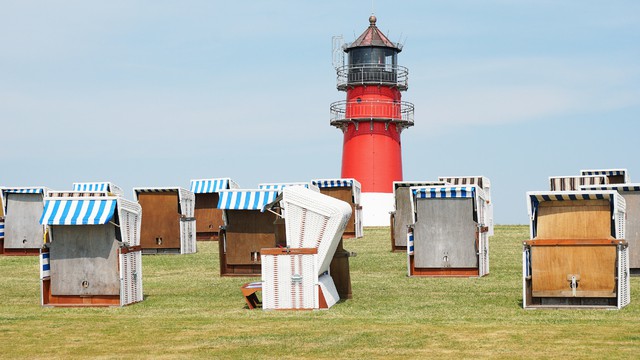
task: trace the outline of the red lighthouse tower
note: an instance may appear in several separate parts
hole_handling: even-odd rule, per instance
[[[347,93],[346,100],[331,104],[331,124],[342,130],[344,135],[341,177],[346,178],[354,178],[361,183],[363,196],[362,201],[365,225],[388,225],[388,213],[393,207],[392,189],[394,181],[402,180],[401,131],[413,125],[413,104],[401,101],[401,92],[407,90],[408,69],[397,64],[397,56],[403,48],[400,44],[391,42],[376,26],[376,17],[372,15],[369,19],[370,25],[354,42],[345,45],[342,49],[347,55],[347,63],[337,68],[337,89]]]

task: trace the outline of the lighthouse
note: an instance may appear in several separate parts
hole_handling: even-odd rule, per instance
[[[363,208],[363,222],[365,226],[389,226],[389,212],[393,210],[393,182],[403,180],[402,167],[401,134],[403,130],[413,125],[414,109],[413,104],[401,100],[401,92],[408,90],[408,68],[397,65],[397,58],[402,49],[402,44],[391,42],[376,26],[376,17],[372,15],[369,19],[369,26],[354,42],[342,45],[342,65],[336,64],[337,80],[337,89],[346,92],[346,100],[335,102],[330,105],[331,124],[343,132],[343,144],[341,178],[354,178],[360,182],[362,187],[361,204]]]

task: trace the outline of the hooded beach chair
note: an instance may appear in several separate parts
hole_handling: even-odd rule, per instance
[[[124,196],[123,190],[118,186],[110,182],[77,182],[73,184],[73,191],[98,192],[106,192],[118,196]]]
[[[489,238],[487,225],[483,223],[487,209],[487,203],[483,190],[477,185],[462,186],[449,185],[443,186],[411,187],[411,200],[413,219],[407,230],[407,256],[408,276],[443,276],[480,277],[489,274]]]
[[[39,222],[43,207],[43,199],[47,194],[49,189],[45,187],[6,187],[2,189],[4,217],[4,234],[3,253],[6,255],[30,255],[37,256],[44,242],[45,228]]]
[[[624,184],[592,185],[586,185],[581,187],[582,190],[608,190],[617,191],[625,200],[625,234],[624,238],[628,244],[629,271],[632,276],[636,276],[640,275],[640,183],[628,183]]]
[[[411,202],[411,195],[410,188],[417,186],[430,186],[445,185],[446,183],[442,181],[394,181],[393,183],[395,210],[390,213],[391,252],[406,252],[407,240],[407,226],[413,223],[413,216]]]
[[[310,181],[319,188],[321,193],[338,199],[346,202],[350,204],[352,208],[352,215],[349,221],[346,229],[344,233],[344,238],[361,238],[363,235],[363,209],[361,205],[361,185],[356,179],[348,178],[339,178],[335,179],[317,179]]]
[[[194,215],[194,203],[195,197],[193,192],[180,187],[138,187],[133,189],[135,198],[141,206],[144,214],[142,218],[141,243],[143,254],[190,254],[196,252],[196,221]]]
[[[219,239],[219,228],[224,225],[222,214],[222,210],[218,208],[219,196],[219,190],[237,189],[239,187],[237,183],[229,178],[213,178],[211,179],[201,179],[191,180],[190,185],[190,189],[195,195],[195,204],[196,232],[196,239],[200,241],[210,241]]]
[[[219,199],[218,208],[222,210],[224,224],[220,229],[219,251],[220,271],[220,276],[261,276],[261,261],[260,252],[262,248],[270,248],[277,245],[276,228],[277,215],[264,209],[266,205],[274,201],[278,195],[279,190],[249,189],[232,189],[228,190],[221,190]]]
[[[580,191],[527,192],[527,201],[530,220],[530,240],[524,241],[523,252],[523,308],[599,307],[618,309],[627,305],[630,301],[628,247],[625,239],[625,210],[626,206],[624,198],[615,191],[609,190],[578,190]]]
[[[631,181],[627,169],[590,169],[586,170],[581,170],[581,175],[602,175],[607,177],[609,184],[617,184],[630,183]]]
[[[581,175],[579,176],[553,176],[549,177],[549,183],[551,191],[573,191],[580,190],[581,186],[592,185],[597,185],[608,184],[608,177],[603,175]]]
[[[287,246],[282,248],[261,249],[262,270],[263,309],[319,309],[332,307],[340,298],[329,271],[331,262],[352,213],[352,208],[348,203],[299,186],[284,187],[281,202],[286,214],[285,221]]]
[[[140,242],[140,206],[119,196],[104,192],[51,192],[44,200],[44,208],[41,214],[40,224],[48,226],[49,240],[41,249],[40,258],[41,302],[42,306],[123,306],[143,300],[142,283],[142,264]]]

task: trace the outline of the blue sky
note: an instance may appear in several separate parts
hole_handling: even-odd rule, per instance
[[[192,178],[231,177],[243,187],[254,187],[261,182],[287,182],[340,176],[342,133],[329,125],[329,104],[346,96],[335,89],[336,78],[331,59],[331,36],[340,34],[349,43],[366,29],[373,2],[369,1],[122,1],[94,2],[0,1],[0,113],[3,168],[0,184],[8,186],[44,185],[56,189],[69,189],[77,181],[111,181],[125,189],[129,197],[134,186],[187,186]],[[497,224],[527,223],[525,191],[547,189],[550,175],[571,175],[588,168],[628,168],[632,181],[640,178],[640,164],[637,158],[640,129],[640,1],[445,0],[441,1],[374,1],[373,8],[380,28],[394,41],[405,43],[398,63],[409,68],[409,89],[402,97],[415,105],[415,126],[402,133],[405,180],[431,180],[443,175],[484,175],[491,179]]]

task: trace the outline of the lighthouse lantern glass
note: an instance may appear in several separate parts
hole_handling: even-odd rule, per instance
[[[397,61],[397,51],[391,48],[375,47],[360,47],[349,50],[349,65],[353,66],[362,65],[377,65],[390,69],[394,69]]]

